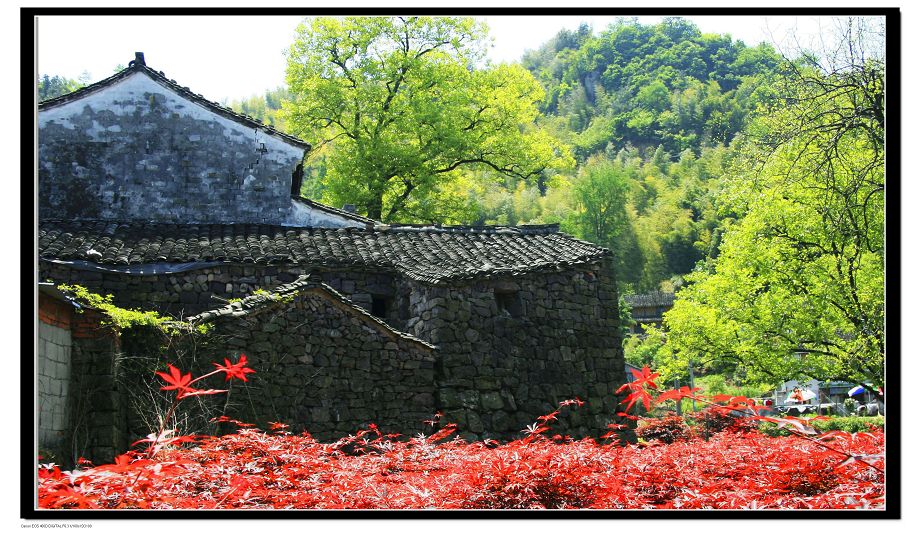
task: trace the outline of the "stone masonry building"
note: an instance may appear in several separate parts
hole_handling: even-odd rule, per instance
[[[196,366],[245,352],[257,372],[247,384],[230,394],[249,398],[230,414],[259,425],[276,420],[331,440],[374,422],[390,432],[422,432],[421,421],[438,410],[468,438],[511,438],[562,400],[580,397],[587,405],[560,421],[558,431],[575,435],[600,434],[617,412],[614,392],[625,380],[617,313],[617,296],[608,250],[560,233],[556,225],[508,227],[459,227],[385,224],[300,197],[303,159],[310,145],[201,97],[147,66],[140,52],[126,69],[96,84],[39,104],[39,277],[46,282],[80,284],[95,292],[113,295],[118,306],[154,310],[212,328],[196,342]],[[148,433],[127,401],[117,430],[127,438]],[[126,337],[114,358],[145,350]],[[171,355],[159,354],[163,367]]]

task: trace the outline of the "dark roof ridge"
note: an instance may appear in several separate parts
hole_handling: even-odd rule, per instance
[[[292,196],[292,200],[305,204],[310,207],[324,211],[359,222],[365,223],[367,225],[377,225],[381,224],[380,222],[345,210],[337,208],[300,196]]]
[[[312,147],[308,142],[264,124],[252,117],[237,112],[216,102],[207,99],[202,95],[195,93],[188,88],[180,85],[174,80],[167,78],[163,71],[155,71],[142,62],[132,61],[128,67],[106,78],[66,94],[39,102],[38,107],[39,111],[77,100],[104,88],[133,74],[140,72],[147,75],[157,82],[169,88],[194,102],[204,106],[213,112],[226,118],[247,126],[260,129],[289,143],[309,151]]]
[[[222,227],[259,226],[276,228],[351,232],[421,232],[467,234],[492,234],[543,235],[556,234],[596,248],[603,248],[593,243],[575,238],[569,234],[559,231],[559,223],[536,225],[502,226],[498,225],[490,226],[405,224],[386,224],[372,219],[301,197],[292,197],[292,199],[324,211],[352,219],[359,222],[367,223],[366,227],[345,227],[303,226],[256,222],[182,222],[135,220],[103,219],[89,217],[77,218],[41,217],[38,223],[69,223],[102,224],[115,226],[136,225],[146,226],[199,227],[218,226]]]
[[[377,224],[373,229],[377,231],[429,232],[440,233],[500,234],[546,234],[559,233],[559,223],[509,226],[501,225],[457,225],[423,224],[395,223],[391,224]]]
[[[644,293],[636,294],[624,295],[624,299],[629,305],[634,306],[672,305],[675,300],[675,293],[657,290]]]
[[[429,349],[436,349],[437,347],[427,342],[409,334],[398,330],[365,310],[327,284],[312,280],[310,275],[301,275],[293,282],[277,286],[270,291],[262,291],[250,295],[238,301],[206,311],[185,319],[188,324],[195,325],[209,322],[223,316],[238,317],[247,315],[267,306],[284,300],[302,292],[309,291],[322,294],[340,309],[356,315],[363,322],[379,329],[391,337],[396,337],[419,344]]]

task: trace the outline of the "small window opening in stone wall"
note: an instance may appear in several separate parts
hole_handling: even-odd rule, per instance
[[[380,319],[385,319],[392,305],[392,298],[384,295],[372,295],[371,310],[371,314]]]
[[[522,308],[521,299],[518,291],[505,291],[495,290],[495,297],[498,309],[499,315],[509,315],[512,317],[520,317],[522,314]]]

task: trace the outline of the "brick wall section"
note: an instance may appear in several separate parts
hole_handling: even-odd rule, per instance
[[[71,368],[71,349],[72,345],[70,331],[58,325],[65,324],[66,315],[60,312],[70,312],[62,306],[51,309],[45,308],[43,316],[39,323],[38,392],[39,427],[38,431],[39,449],[53,454],[53,460],[58,462],[69,456],[70,444],[68,440],[71,426],[70,422],[69,403]],[[52,298],[47,300],[56,303]]]
[[[120,346],[117,332],[102,324],[103,316],[98,310],[86,308],[77,311],[71,303],[39,293],[39,337],[38,360],[39,398],[39,449],[53,453],[55,462],[66,467],[72,467],[76,459],[82,456],[96,463],[108,462],[126,449],[122,395],[118,390],[117,369]]]
[[[52,325],[65,330],[70,330],[71,326],[71,316],[73,313],[73,305],[51,297],[43,293],[39,293],[39,320],[48,325]]]

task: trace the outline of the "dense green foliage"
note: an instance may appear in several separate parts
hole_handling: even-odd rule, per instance
[[[487,66],[481,61],[483,26],[466,19],[375,19],[374,25],[355,30],[363,19],[314,19],[304,25],[289,57],[289,87],[231,104],[233,108],[314,142],[315,149],[305,168],[304,195],[336,206],[355,204],[361,213],[391,221],[457,224],[524,224],[561,223],[564,231],[609,247],[615,254],[619,285],[625,292],[675,289],[699,260],[717,255],[724,216],[714,206],[719,180],[736,154],[728,144],[760,102],[766,99],[781,58],[766,45],[751,48],[728,37],[703,34],[690,22],[671,18],[658,25],[642,25],[626,19],[595,35],[585,25],[576,32],[564,30],[538,50],[527,54],[521,63],[539,80],[539,85],[517,66]],[[466,135],[468,126],[495,127],[500,116],[502,126],[518,125],[493,135]],[[463,161],[460,156],[486,143],[493,161]],[[568,147],[575,153],[580,167],[571,171]],[[369,58],[375,49],[391,52]],[[496,114],[478,111],[488,104]],[[640,128],[642,117],[654,119]]]
[[[585,25],[576,33],[563,31],[538,50],[525,55],[522,62],[545,86],[547,95],[543,104],[547,126],[572,144],[580,161],[612,145],[616,149],[631,145],[644,150],[653,150],[659,146],[675,156],[688,148],[698,155],[702,147],[725,145],[743,128],[746,116],[760,101],[762,87],[781,59],[768,45],[748,47],[726,35],[702,34],[692,22],[679,18],[667,18],[658,25],[641,25],[634,19],[622,19],[595,36]]]
[[[809,424],[817,431],[822,433],[832,431],[841,431],[849,433],[864,432],[871,432],[877,430],[883,430],[885,426],[885,416],[879,416],[863,417],[850,416],[846,417],[831,417],[827,419],[810,419]],[[764,423],[759,426],[759,431],[770,436],[788,436],[792,433],[787,429]]]
[[[539,124],[570,144],[581,166],[575,176],[558,176],[548,181],[513,181],[502,186],[486,187],[481,197],[479,217],[473,222],[507,224],[561,222],[564,230],[608,247],[615,253],[619,284],[624,291],[674,290],[682,284],[682,275],[689,273],[700,259],[717,256],[726,213],[717,212],[714,204],[719,182],[736,155],[729,142],[743,129],[753,110],[769,98],[781,57],[766,45],[751,48],[726,36],[704,35],[690,22],[680,19],[667,19],[659,25],[643,25],[624,19],[595,36],[584,24],[576,33],[564,30],[538,50],[527,54],[522,62],[544,85],[547,95],[541,105],[544,112]]]
[[[742,157],[723,186],[719,197],[724,208],[742,217],[726,233],[717,259],[699,267],[667,316],[668,344],[676,367],[685,367],[688,361],[710,359],[743,367],[750,377],[773,381],[796,377],[846,381],[883,386],[885,378],[884,170],[884,63],[850,53],[840,67],[827,71],[807,58],[791,65],[778,90],[781,98],[763,109],[742,147]],[[846,51],[861,50],[860,43],[851,36]]]
[[[64,95],[74,91],[84,86],[88,83],[89,77],[88,73],[85,73],[77,80],[70,79],[59,75],[51,76],[45,74],[38,80],[38,100],[42,101]]]
[[[697,261],[717,254],[723,219],[714,204],[719,179],[734,156],[729,148],[704,149],[700,158],[687,149],[675,162],[662,150],[655,151],[651,160],[645,161],[635,148],[621,150],[614,154],[594,156],[583,164],[575,176],[556,176],[545,185],[543,195],[539,183],[519,181],[484,188],[478,218],[472,222],[492,224],[532,224],[560,222],[564,231],[610,248],[615,257],[618,282],[623,290],[637,292],[659,289],[672,290],[681,284],[680,276],[691,272]]]
[[[564,168],[572,164],[566,149],[541,129],[532,127],[544,91],[532,76],[518,65],[482,65],[485,26],[469,18],[427,17],[319,17],[301,24],[288,55],[287,80],[294,99],[284,107],[292,131],[327,152],[327,171],[323,176],[322,200],[335,205],[351,203],[369,217],[383,221],[420,220],[435,222],[464,216],[469,211],[465,173],[486,168],[500,175],[530,179],[554,168]]]
[[[254,118],[281,131],[288,131],[288,127],[281,115],[282,103],[291,99],[291,95],[287,89],[282,86],[272,90],[268,90],[261,96],[257,95],[253,95],[246,99],[232,101],[229,105],[234,111]]]

